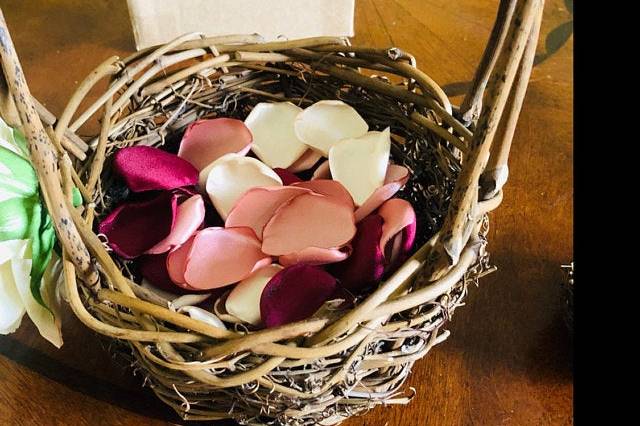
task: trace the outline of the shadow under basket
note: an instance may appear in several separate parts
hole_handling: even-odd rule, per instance
[[[0,113],[13,114],[25,130],[48,208],[54,221],[64,254],[65,289],[73,311],[86,326],[119,342],[114,347],[127,351],[155,394],[186,420],[234,419],[242,424],[332,425],[383,404],[407,404],[414,395],[403,387],[413,365],[450,334],[444,328],[466,296],[468,287],[491,269],[485,249],[489,212],[500,204],[507,173],[507,158],[531,69],[541,19],[542,1],[502,1],[493,31],[468,96],[460,107],[454,107],[440,87],[416,67],[414,57],[398,49],[373,49],[350,46],[346,39],[324,38],[262,43],[258,36],[195,37],[187,34],[168,44],[139,52],[123,60],[113,56],[100,65],[82,82],[58,120],[31,98],[9,36],[0,41],[5,81],[14,102]],[[399,195],[413,204],[419,221],[415,253],[391,276],[363,295],[349,308],[324,307],[307,320],[270,329],[254,330],[227,321],[226,331],[169,309],[167,301],[138,285],[127,264],[111,255],[93,226],[123,197],[110,172],[110,157],[120,148],[135,145],[159,146],[172,151],[187,125],[200,118],[231,117],[243,119],[257,102],[289,101],[302,107],[323,99],[340,99],[354,107],[374,131],[392,127],[392,160],[409,168],[412,177]],[[107,78],[108,86],[82,113],[76,109],[97,83]],[[102,127],[96,137],[80,139],[75,133],[96,116]],[[85,199],[80,209],[71,207],[68,196],[75,184]],[[0,32],[7,28],[0,18]]]

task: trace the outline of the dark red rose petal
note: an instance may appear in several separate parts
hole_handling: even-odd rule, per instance
[[[306,319],[315,313],[334,292],[337,286],[336,279],[324,270],[316,266],[297,264],[286,268],[274,275],[264,289],[260,301],[261,318],[266,327],[274,327]]]
[[[352,247],[352,255],[344,261],[331,265],[330,270],[333,275],[340,281],[341,286],[351,291],[356,292],[369,285],[374,283],[382,278],[385,268],[385,261],[384,254],[380,247],[380,240],[382,235],[383,225],[383,219],[380,215],[374,214],[365,218],[357,224],[357,229],[356,234],[351,243]]]
[[[134,203],[124,203],[112,211],[98,226],[98,232],[107,236],[108,244],[116,254],[126,259],[131,259],[139,256],[168,236],[173,226],[177,208],[177,196],[169,192],[163,192],[152,199]]]
[[[273,170],[280,178],[281,179],[284,186],[287,186],[297,182],[302,182],[302,179],[290,171],[286,169],[280,168],[274,168]]]
[[[119,149],[114,156],[113,169],[118,175],[122,177],[128,187],[135,192],[154,190],[168,190],[185,186],[195,185],[198,181],[198,170],[187,161],[175,155],[154,147],[142,146],[135,146]]]
[[[171,279],[168,273],[166,263],[168,252],[156,255],[142,255],[136,260],[141,275],[150,283],[154,286],[162,290],[175,294],[186,294],[191,292],[176,285]]]

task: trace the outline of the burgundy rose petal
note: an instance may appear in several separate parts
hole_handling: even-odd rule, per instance
[[[113,169],[118,175],[122,177],[128,187],[134,192],[153,190],[168,190],[198,184],[198,172],[190,163],[175,155],[154,147],[142,146],[135,146],[120,149],[114,154]]]
[[[380,241],[383,231],[383,218],[379,215],[375,214],[367,217],[357,224],[357,231],[355,236],[351,243],[352,247],[352,253],[350,257],[342,262],[331,265],[330,270],[333,275],[340,281],[341,286],[355,292],[381,279],[385,270],[385,261],[384,254],[380,247]]]
[[[319,267],[305,264],[300,264],[287,267],[273,276],[262,292],[260,303],[261,318],[266,327],[274,327],[306,319],[315,313],[334,292],[337,285],[335,278]]]
[[[380,246],[385,254],[387,266],[386,271],[391,272],[395,270],[399,265],[407,259],[415,241],[417,222],[415,212],[411,204],[405,200],[396,198],[387,201],[379,208],[378,213],[383,219],[384,223],[380,240]]]
[[[283,266],[288,266],[300,263],[312,265],[322,265],[340,262],[348,258],[352,254],[352,249],[350,245],[347,245],[340,248],[330,248],[328,249],[316,247],[308,247],[302,250],[286,255],[279,256],[278,262]]]
[[[250,150],[253,136],[243,121],[231,118],[216,118],[214,119],[205,119],[196,121],[189,125],[185,132],[180,145],[178,156],[188,161],[200,171],[219,158],[226,154],[233,153],[244,155]]]
[[[274,172],[280,177],[284,186],[287,186],[297,182],[301,182],[302,180],[296,175],[290,171],[286,169],[280,168],[273,168]]]
[[[140,202],[131,202],[122,204],[112,211],[98,226],[98,232],[107,236],[108,244],[115,253],[126,259],[132,259],[142,254],[168,236],[174,224],[177,208],[177,196],[169,192],[164,192],[153,198]]]
[[[178,286],[171,280],[167,270],[166,260],[169,253],[162,253],[164,254],[152,255],[142,255],[136,260],[141,275],[150,283],[161,290],[176,294],[185,294],[189,291]]]

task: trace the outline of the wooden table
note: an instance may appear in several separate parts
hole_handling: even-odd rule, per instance
[[[416,364],[408,383],[418,394],[409,406],[378,408],[363,417],[350,420],[344,425],[557,425],[572,424],[573,408],[572,343],[564,324],[560,264],[572,261],[573,193],[573,156],[572,1],[547,0],[537,61],[514,142],[510,176],[502,206],[492,214],[489,249],[498,271],[482,280],[479,288],[472,288],[466,306],[457,310],[450,327],[452,337]],[[0,424],[15,425],[162,425],[180,423],[171,411],[156,401],[149,389],[141,388],[141,381],[112,361],[99,339],[69,314],[64,318],[64,348],[57,350],[40,338],[28,318],[14,336],[0,336]],[[53,112],[59,114],[76,85],[101,61],[114,53],[123,57],[135,50],[125,0],[56,0],[0,0],[33,94]],[[382,47],[397,46],[416,55],[418,65],[435,79],[458,104],[481,55],[497,9],[497,0],[357,0],[355,44]]]

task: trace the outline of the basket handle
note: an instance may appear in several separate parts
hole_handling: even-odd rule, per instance
[[[80,273],[80,278],[90,286],[98,281],[98,273],[72,219],[69,200],[62,191],[58,162],[71,162],[64,149],[57,150],[55,146],[60,147],[59,141],[52,141],[44,128],[33,101],[1,8],[0,9],[0,56],[2,68],[2,75],[0,89],[4,88],[0,97],[4,101],[0,110],[3,114],[8,113],[7,117],[11,122],[19,119],[19,123],[11,124],[21,124],[27,140],[32,161],[37,174],[41,190],[48,212],[51,214],[57,235],[61,243],[68,251],[69,258]]]
[[[484,181],[503,170],[506,164],[515,126],[522,104],[533,62],[543,8],[545,0],[502,0],[494,30],[497,34],[491,37],[481,65],[476,74],[477,87],[470,93],[468,112],[477,109],[484,94],[485,103],[479,116],[470,146],[470,151],[462,171],[457,180],[446,217],[440,234],[442,244],[438,244],[439,252],[433,253],[431,265],[428,275],[431,281],[443,275],[451,266],[456,264],[473,228],[477,226],[478,200],[488,198],[483,193],[498,195],[501,189],[500,180],[496,179],[494,187],[487,191],[480,187],[481,177],[489,163]],[[506,130],[500,140],[492,147],[501,119],[506,120]],[[511,107],[504,118],[502,116],[510,95],[513,95]],[[483,86],[486,75],[490,75],[486,84],[486,94]],[[513,7],[513,11],[510,16],[509,10]],[[503,39],[502,33],[507,29]]]

